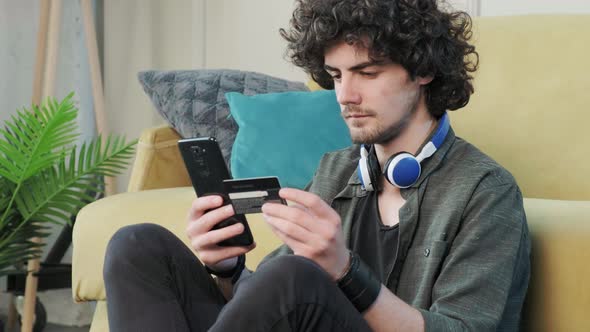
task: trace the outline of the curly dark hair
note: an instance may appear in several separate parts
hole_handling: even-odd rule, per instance
[[[338,42],[344,41],[351,45],[366,47],[369,51],[370,58],[374,60],[388,58],[404,67],[412,79],[419,77],[434,77],[426,87],[426,103],[430,113],[438,118],[447,110],[455,110],[465,106],[474,90],[470,73],[475,72],[478,66],[479,58],[474,46],[470,44],[472,22],[468,14],[460,11],[452,12],[440,9],[436,0],[297,0],[291,21],[289,30],[280,29],[280,35],[288,41],[287,55],[294,64],[304,69],[321,86],[326,89],[333,89],[334,85],[333,80],[324,68],[324,55],[327,48]]]

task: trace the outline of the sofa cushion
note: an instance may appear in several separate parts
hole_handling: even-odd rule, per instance
[[[158,112],[182,137],[212,136],[217,138],[225,160],[229,163],[231,150],[238,128],[234,120],[230,116],[228,104],[224,96],[225,92],[238,92],[249,95],[272,92],[295,91],[307,91],[305,83],[289,81],[259,73],[245,71],[220,69],[216,70],[203,69],[199,70],[157,71],[153,70],[140,72],[138,78],[145,92],[150,98]]]
[[[263,176],[278,176],[282,187],[304,188],[311,179],[324,153],[351,146],[351,139],[348,129],[340,114],[340,110],[334,91],[318,91],[314,92],[295,92],[273,93],[248,96],[238,93],[226,93],[232,115],[240,127],[234,144],[231,159],[231,169],[235,178],[243,178]]]

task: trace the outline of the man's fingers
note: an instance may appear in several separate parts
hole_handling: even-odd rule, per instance
[[[204,211],[210,210],[218,207],[222,205],[223,201],[222,197],[217,195],[206,196],[197,198],[193,200],[191,208],[188,216],[188,220],[194,220],[200,218],[204,213]]]
[[[315,234],[326,234],[326,231],[330,228],[324,222],[319,222],[317,217],[308,209],[300,205],[296,205],[286,206],[282,204],[272,203],[263,204],[262,211],[265,216],[276,218],[287,221],[290,221],[290,224],[295,224],[309,232]],[[283,232],[289,232],[285,229],[282,229]],[[291,233],[287,233],[292,235]]]
[[[335,211],[325,202],[318,196],[312,193],[307,192],[302,190],[291,188],[283,188],[279,191],[279,195],[286,200],[291,201],[302,206],[306,208],[313,214],[319,217],[325,217],[330,220],[333,220],[334,215]]]
[[[281,218],[267,215],[263,215],[268,224],[282,233],[289,236],[292,239],[299,242],[304,243],[308,241],[313,240],[314,234],[300,225]]]
[[[267,203],[262,206],[262,212],[265,217],[271,217],[283,219],[290,220],[296,223],[300,224],[300,226],[312,231],[309,227],[313,228],[312,225],[306,225],[306,219],[309,219],[310,215],[305,209],[299,206],[286,206],[282,204],[274,203]]]
[[[199,258],[205,265],[212,266],[226,259],[234,257],[245,254],[257,246],[254,242],[252,245],[244,247],[245,246],[225,247],[218,247],[218,250],[207,250],[199,253]]]
[[[198,237],[195,237],[191,242],[194,249],[200,250],[204,249],[208,247],[213,246],[222,241],[231,238],[244,232],[244,225],[240,223],[237,223],[232,225],[218,229],[210,231]]]
[[[206,232],[212,229],[215,225],[224,220],[234,215],[234,211],[232,205],[226,205],[226,206],[210,211],[204,214],[197,219],[192,220],[187,227],[187,233],[189,237],[197,234],[201,234]]]
[[[271,229],[275,235],[277,235],[282,242],[286,245],[295,253],[299,253],[303,251],[307,248],[307,245],[291,237],[287,234],[284,233],[279,229],[275,227],[270,223],[267,223],[270,225]]]

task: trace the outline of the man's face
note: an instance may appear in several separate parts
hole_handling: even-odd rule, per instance
[[[337,99],[341,107],[342,115],[349,128],[353,142],[371,144],[385,144],[391,142],[403,132],[419,107],[424,107],[422,97],[421,85],[431,81],[419,78],[412,80],[406,70],[400,65],[389,60],[375,61],[369,58],[368,50],[362,47],[358,47],[341,42],[327,49],[325,55],[325,69],[333,77]]]

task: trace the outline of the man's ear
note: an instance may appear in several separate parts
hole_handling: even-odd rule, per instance
[[[432,76],[427,76],[423,77],[419,76],[417,78],[417,83],[418,81],[419,85],[426,85],[430,83],[435,78]]]

